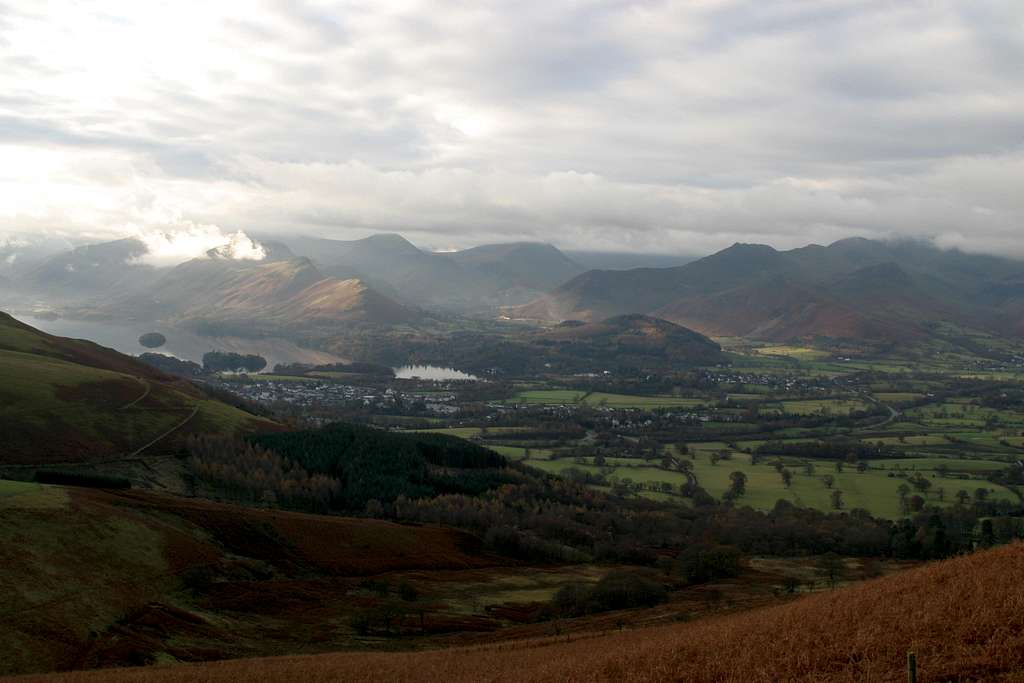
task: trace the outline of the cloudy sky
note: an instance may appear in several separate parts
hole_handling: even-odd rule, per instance
[[[367,2],[78,0],[0,0],[0,235],[47,232],[88,239],[147,233],[294,232],[344,238],[397,230],[422,246],[444,249],[500,240],[537,239],[572,248],[703,253],[742,240],[788,247],[851,236],[929,236],[942,244],[1024,255],[1024,1],[706,0],[631,3],[607,0],[431,2],[372,0]]]

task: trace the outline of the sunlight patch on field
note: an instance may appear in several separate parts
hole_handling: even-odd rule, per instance
[[[819,360],[827,358],[831,355],[827,352],[808,347],[781,345],[756,348],[754,352],[759,355],[788,357],[800,360]]]

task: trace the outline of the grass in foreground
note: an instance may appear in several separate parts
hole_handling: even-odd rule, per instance
[[[1018,579],[1024,571],[1024,544],[1017,544],[814,595],[785,604],[683,624],[566,641],[565,637],[502,643],[482,647],[399,654],[338,654],[258,659],[147,669],[126,669],[32,677],[25,682],[139,681],[145,683],[256,681],[481,681],[661,681],[668,680],[741,682],[796,681],[905,681],[906,652],[917,653],[920,681],[959,680],[1019,681],[1024,670],[1024,585]]]

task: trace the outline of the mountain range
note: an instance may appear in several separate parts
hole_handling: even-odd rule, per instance
[[[146,244],[132,238],[70,249],[5,275],[0,287],[9,297],[30,293],[58,303],[62,315],[182,322],[204,332],[296,336],[317,329],[319,338],[357,326],[423,325],[445,321],[459,326],[460,317],[502,317],[547,323],[575,320],[594,322],[621,315],[640,314],[663,319],[706,335],[784,341],[821,337],[894,343],[965,330],[1012,336],[1024,335],[1024,262],[941,249],[923,241],[886,242],[855,238],[783,251],[765,245],[739,244],[698,260],[667,267],[588,269],[550,244],[524,242],[488,245],[446,253],[423,251],[398,234],[380,234],[355,241],[300,236],[264,235],[256,243],[261,259],[235,258],[231,248],[218,248],[173,267],[156,267],[145,262]],[[625,256],[617,263],[659,263]],[[584,263],[609,262],[591,254]]]
[[[262,297],[244,304],[283,322],[292,323],[305,312],[342,322],[352,320],[351,308],[367,312],[358,316],[372,322],[407,322],[411,317],[401,307],[426,309],[439,313],[492,315],[500,306],[523,304],[586,270],[549,244],[523,242],[487,245],[454,252],[437,253],[421,250],[398,234],[380,234],[348,241],[298,236],[265,236],[252,243],[262,256],[258,259],[235,258],[230,245],[209,249],[203,256],[172,267],[156,267],[146,260],[148,246],[136,237],[85,245],[40,257],[38,249],[31,253],[35,262],[25,263],[30,254],[11,251],[7,258],[19,260],[21,267],[0,281],[5,290],[40,296],[66,307],[90,308],[93,302],[101,302],[101,309],[127,305],[133,316],[194,317],[205,308],[221,309],[224,302],[229,316],[238,317],[241,300],[250,294]],[[316,281],[319,287],[292,301],[299,282],[309,287]],[[352,304],[353,297],[368,301]],[[278,285],[267,290],[270,280]]]
[[[487,245],[454,252],[425,252],[397,234],[379,234],[358,240],[346,241],[302,236],[274,238],[286,244],[296,253],[308,255],[327,276],[360,279],[382,293],[407,304],[452,312],[473,313],[492,310],[497,306],[525,303],[586,270],[551,245],[527,242]]]
[[[592,270],[580,275],[526,305],[507,309],[509,317],[551,321],[573,320],[594,321],[629,313],[642,313],[662,318],[711,336],[737,336],[776,341],[814,337],[857,338],[893,341],[925,337],[933,333],[936,323],[949,322],[959,326],[1005,334],[1020,334],[1023,328],[1019,314],[1024,310],[1024,262],[941,249],[922,242],[883,242],[854,238],[823,246],[814,245],[783,252],[764,245],[739,244],[689,264],[671,268],[643,268],[624,271]]]
[[[112,315],[118,310],[140,319],[146,316],[225,334],[236,328],[245,331],[246,335],[361,323],[383,325],[410,323],[422,317],[419,312],[400,304],[370,288],[363,281],[353,278],[343,279],[325,276],[307,257],[294,257],[259,261],[206,258],[190,260],[163,273],[139,292],[114,300],[105,310]]]

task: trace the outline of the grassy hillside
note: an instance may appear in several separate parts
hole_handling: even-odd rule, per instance
[[[225,434],[277,427],[272,423],[212,399],[195,386],[162,373],[134,359],[86,341],[66,339],[45,334],[0,313],[0,414],[0,430],[6,435],[0,465],[31,465],[104,460],[131,455],[144,448],[147,454],[165,451],[179,443],[182,436],[196,432]]]
[[[884,578],[806,597],[783,605],[667,627],[642,629],[566,642],[566,636],[461,649],[399,654],[342,654],[224,662],[205,665],[68,674],[31,678],[26,681],[141,681],[147,683],[308,680],[313,681],[665,681],[904,681],[906,653],[912,649],[918,658],[921,681],[958,680],[1019,681],[1024,670],[1024,588],[1018,579],[1024,570],[1024,545],[1015,545],[931,565]]]
[[[0,674],[186,659],[212,659],[268,653],[323,651],[327,642],[336,648],[351,645],[350,615],[370,599],[358,592],[362,578],[386,572],[473,571],[496,563],[478,550],[479,542],[460,531],[383,522],[240,508],[222,504],[135,492],[119,493],[0,480],[0,627]]]

